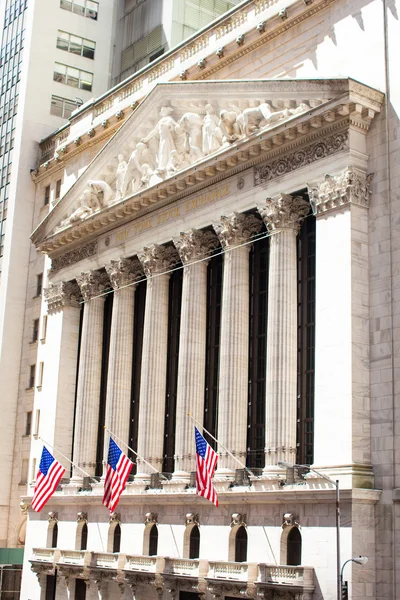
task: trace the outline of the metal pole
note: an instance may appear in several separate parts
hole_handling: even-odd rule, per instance
[[[342,592],[341,562],[340,555],[340,516],[340,499],[339,484],[339,480],[336,480],[336,539],[337,561],[337,600],[341,600]]]

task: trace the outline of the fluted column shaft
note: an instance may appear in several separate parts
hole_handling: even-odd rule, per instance
[[[270,466],[276,466],[279,460],[295,463],[296,455],[297,384],[297,266],[296,237],[302,220],[309,210],[309,205],[303,198],[281,195],[272,199],[267,199],[267,205],[258,208],[270,231],[274,233],[270,238],[267,339],[266,392],[266,467],[268,471]]]
[[[163,449],[166,385],[166,376],[168,341],[168,314],[169,274],[161,275],[178,261],[178,255],[174,248],[155,245],[144,249],[144,254],[139,256],[148,279],[147,286],[144,324],[140,394],[138,438],[138,454],[159,471],[161,470]],[[138,458],[138,471],[135,480],[148,482],[153,471],[149,466]]]
[[[91,475],[95,474],[99,411],[101,376],[104,304],[104,297],[96,297],[106,286],[106,280],[97,272],[91,272],[80,275],[77,279],[83,297],[85,301],[82,327],[75,421],[74,448],[73,457],[76,464]],[[74,468],[73,479],[82,479],[82,472]]]
[[[261,229],[262,221],[252,215],[246,216],[234,212],[230,217],[221,219],[221,224],[213,224],[223,246],[229,250],[224,256],[220,349],[218,423],[218,441],[244,464],[246,457],[247,435],[248,364],[249,350],[249,245],[240,246]],[[219,451],[220,456],[217,473],[232,473],[241,466],[220,446]]]
[[[121,259],[113,262],[106,268],[114,290],[108,368],[105,424],[108,429],[125,443],[129,444],[129,435],[131,400],[134,317],[134,301],[136,286],[132,284],[140,278],[143,273],[138,260]],[[104,457],[106,461],[108,450],[108,444],[104,444]]]
[[[182,232],[180,238],[174,239],[175,245],[185,266],[183,276],[178,372],[175,444],[175,464],[174,479],[189,478],[190,471],[195,470],[195,450],[193,422],[188,416],[189,412],[198,422],[203,423],[204,405],[204,391],[206,356],[207,283],[207,261],[189,263],[206,257],[212,249],[218,246],[218,240],[213,233],[190,230],[187,234]]]

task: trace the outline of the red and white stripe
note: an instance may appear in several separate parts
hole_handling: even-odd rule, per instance
[[[133,466],[133,464],[123,452],[116,466],[115,470],[107,463],[107,467],[104,487],[103,504],[113,513],[122,493],[125,488],[125,485]]]
[[[204,460],[197,452],[196,455],[196,494],[205,498],[213,503],[217,508],[218,502],[217,493],[212,483],[212,479],[217,463],[218,455],[208,444]]]
[[[36,512],[40,512],[43,507],[56,490],[59,483],[65,472],[65,469],[58,461],[54,460],[49,469],[46,476],[39,470],[36,480],[36,484],[32,501],[32,507]]]

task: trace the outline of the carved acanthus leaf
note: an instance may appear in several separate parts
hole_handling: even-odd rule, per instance
[[[368,207],[371,194],[371,185],[374,174],[368,174],[354,167],[347,167],[344,171],[336,175],[327,174],[323,181],[308,185],[308,189],[310,200],[314,208],[314,212],[318,214],[335,209],[350,203],[353,203],[364,207]]]
[[[179,261],[179,255],[175,248],[171,246],[164,246],[156,244],[152,244],[151,246],[143,248],[143,252],[138,255],[140,261],[147,277],[151,277],[153,275],[165,272],[174,267]]]
[[[69,306],[79,308],[79,301],[81,297],[81,293],[78,285],[74,282],[61,282],[54,284],[50,282],[48,288],[44,289],[44,296],[46,300],[49,314],[56,311],[62,310],[64,307]]]
[[[200,231],[192,228],[187,232],[181,232],[179,238],[173,238],[173,242],[179,253],[181,260],[185,264],[207,257],[214,249],[218,247],[219,243],[218,239],[212,231]]]
[[[262,217],[269,231],[273,232],[280,229],[293,229],[298,231],[303,220],[310,210],[310,204],[300,196],[294,197],[284,194],[280,194],[272,198],[267,198],[265,206],[257,206],[258,210]]]
[[[224,248],[239,245],[250,240],[255,234],[259,233],[262,228],[262,220],[253,215],[246,215],[235,211],[228,217],[222,215],[220,222],[213,223],[213,227],[217,234],[221,243]]]
[[[114,290],[121,288],[141,279],[143,276],[143,269],[138,259],[134,258],[133,259],[121,258],[117,260],[112,260],[110,265],[106,266],[106,270],[112,286]]]
[[[76,279],[81,291],[83,299],[87,301],[103,293],[107,288],[108,290],[110,286],[107,274],[102,272],[96,271],[89,271],[87,272],[82,272]]]

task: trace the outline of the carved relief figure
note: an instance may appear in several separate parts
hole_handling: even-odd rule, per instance
[[[105,181],[97,180],[91,180],[87,182],[87,187],[83,192],[79,199],[80,204],[76,210],[68,217],[61,222],[59,228],[62,228],[70,224],[84,219],[96,212],[107,206],[114,193],[111,187]]]
[[[87,184],[89,189],[91,190],[93,196],[97,199],[98,208],[106,207],[113,196],[114,193],[110,185],[106,182],[102,180],[89,180]]]
[[[256,130],[290,116],[290,111],[286,109],[279,111],[275,111],[269,103],[262,103],[257,107],[244,109],[242,113],[237,118],[237,122],[243,135],[248,136],[252,134]]]
[[[167,169],[172,151],[176,149],[174,135],[177,122],[169,114],[174,111],[171,107],[163,106],[160,111],[161,118],[154,129],[142,140],[142,143],[147,144],[151,139],[155,138],[159,141],[158,148],[157,163],[158,169]]]
[[[238,140],[241,136],[241,129],[237,121],[238,113],[234,111],[230,111],[223,109],[220,112],[220,116],[219,127],[222,133],[222,143],[233,143]]]
[[[147,164],[147,175],[149,170],[153,171],[155,167],[155,157],[152,151],[148,148],[146,144],[142,142],[138,142],[129,159],[124,178],[122,189],[122,198],[130,191],[135,192],[140,187],[143,173],[143,165]]]
[[[202,151],[207,155],[218,150],[222,144],[222,132],[219,126],[219,120],[212,105],[208,104],[205,106],[206,114],[204,118],[202,132]]]
[[[124,193],[124,185],[125,177],[127,170],[128,164],[125,160],[123,154],[119,154],[118,159],[119,163],[116,172],[116,188],[117,192],[116,197],[116,201],[123,197]]]
[[[176,128],[176,134],[184,133],[184,152],[189,155],[189,156],[193,163],[204,156],[202,149],[202,134],[203,120],[197,113],[185,113],[180,119]]]

